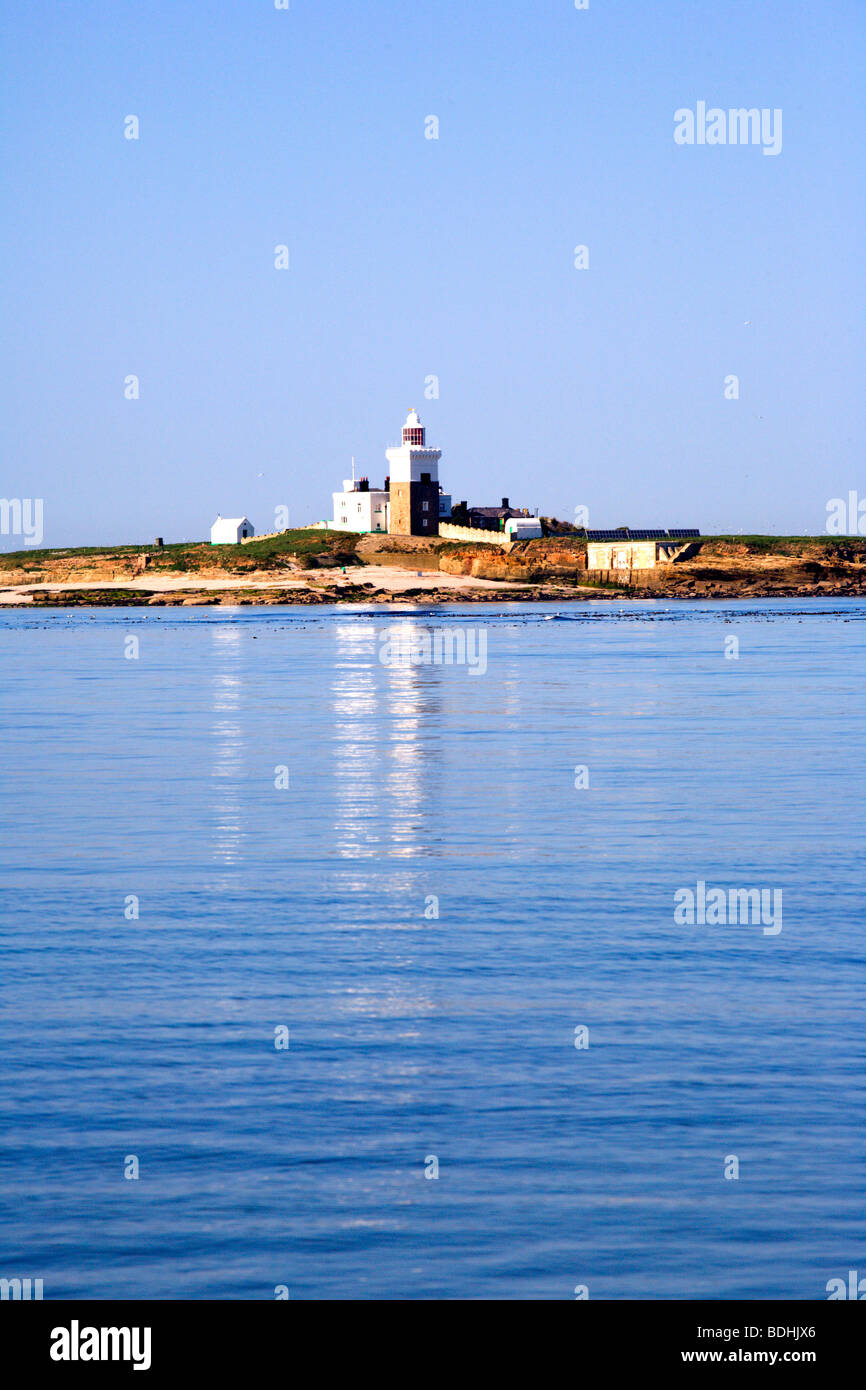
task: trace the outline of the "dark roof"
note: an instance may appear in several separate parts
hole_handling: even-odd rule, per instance
[[[468,506],[467,511],[471,514],[492,518],[528,517],[526,509],[515,508],[511,507],[498,507]]]
[[[658,540],[662,541],[700,538],[700,531],[696,529],[669,529],[671,530],[621,527],[616,529],[606,530],[587,529],[584,533],[587,541],[597,542],[604,541],[639,541]]]

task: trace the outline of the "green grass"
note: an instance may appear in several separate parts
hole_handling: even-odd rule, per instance
[[[188,543],[180,543],[164,547],[161,551],[147,543],[129,543],[115,546],[102,546],[74,547],[50,549],[28,549],[0,554],[0,568],[29,568],[36,564],[88,557],[125,558],[146,553],[161,554],[185,552],[193,547]]]
[[[210,552],[248,554],[258,559],[288,556],[304,557],[324,552],[353,554],[361,535],[357,533],[319,529],[315,530],[295,529],[261,540],[254,540],[241,546],[207,546]]]
[[[40,569],[46,564],[90,558],[126,560],[145,554],[150,555],[150,572],[168,571],[193,572],[216,565],[228,572],[242,572],[257,569],[278,569],[291,559],[301,560],[322,556],[346,565],[358,563],[354,553],[360,535],[335,531],[297,529],[242,545],[212,545],[206,541],[172,543],[159,548],[147,543],[99,547],[83,547],[7,552],[0,555],[0,569]]]
[[[500,551],[501,547],[494,542],[482,542],[447,540],[437,548],[437,554],[444,554],[463,553],[469,551],[473,552],[477,549],[487,552]]]
[[[758,554],[796,555],[817,550],[829,555],[847,552],[853,548],[866,551],[866,538],[854,536],[831,536],[826,534],[781,536],[752,534],[721,534],[700,537],[695,543],[705,546],[721,543],[747,547],[748,551]]]
[[[566,534],[554,534],[537,538],[533,538],[517,543],[528,547],[543,546],[547,549],[554,549],[578,551],[585,551],[587,543],[585,536],[577,533],[570,533]]]

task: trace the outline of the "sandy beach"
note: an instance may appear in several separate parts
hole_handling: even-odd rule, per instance
[[[247,596],[251,591],[270,596],[276,591],[286,595],[286,601],[310,595],[327,599],[330,594],[336,599],[346,590],[355,597],[359,590],[366,591],[370,597],[412,593],[453,594],[454,598],[493,591],[505,597],[524,590],[524,585],[432,571],[417,571],[377,565],[340,571],[289,573],[278,578],[263,573],[241,576],[206,577],[181,573],[119,577],[114,580],[51,582],[15,584],[0,588],[0,604],[11,606],[33,605],[37,595],[51,596],[54,602],[63,594],[128,592],[139,602],[145,594],[158,603],[163,596],[183,596],[184,603],[211,602],[214,595],[229,595],[240,590]]]

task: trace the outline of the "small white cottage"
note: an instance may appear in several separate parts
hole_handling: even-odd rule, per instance
[[[255,529],[247,517],[233,518],[224,518],[219,514],[211,529],[211,544],[240,544],[242,540],[255,536]]]

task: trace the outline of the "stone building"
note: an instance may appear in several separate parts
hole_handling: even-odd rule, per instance
[[[642,530],[623,527],[609,531],[587,530],[587,569],[595,571],[625,571],[650,569],[661,563],[669,563],[684,554],[692,540],[701,536],[698,529]]]
[[[526,508],[514,508],[510,506],[508,497],[502,497],[500,507],[480,506],[469,506],[466,501],[461,501],[452,508],[452,520],[456,525],[485,530],[514,533],[512,539],[525,539],[542,536],[542,529],[539,521]]]

